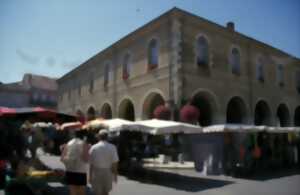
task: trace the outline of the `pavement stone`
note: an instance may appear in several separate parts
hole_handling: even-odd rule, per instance
[[[236,178],[222,175],[218,176],[205,176],[193,170],[172,170],[168,170],[150,171],[141,177],[128,177],[120,176],[118,183],[114,185],[113,189],[110,195],[178,195],[239,195],[266,195],[270,194],[275,195],[300,195],[300,170],[281,171],[276,174],[267,175],[263,175],[259,177],[251,178]],[[68,195],[68,187],[60,183],[48,183],[49,188],[54,195]],[[44,159],[48,166],[54,169],[62,168],[58,157],[49,156]],[[93,195],[90,185],[87,189],[87,195]],[[4,192],[0,190],[0,195],[4,195]]]

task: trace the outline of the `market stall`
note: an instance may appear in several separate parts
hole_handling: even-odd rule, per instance
[[[294,127],[272,127],[266,126],[236,125],[226,124],[224,125],[214,125],[203,128],[203,134],[193,136],[189,138],[189,143],[191,143],[191,153],[196,165],[197,170],[206,174],[242,174],[246,175],[253,174],[258,171],[270,169],[279,169],[285,167],[290,167],[294,166],[298,163],[298,156],[299,136],[300,128]]]
[[[117,135],[117,141],[116,141],[118,148],[122,166],[127,167],[134,163],[138,163],[143,166],[155,168],[163,167],[168,168],[184,166],[184,151],[187,151],[185,140],[185,135],[192,134],[201,133],[202,127],[179,122],[153,119],[152,120],[138,121],[109,128],[113,135]],[[190,166],[195,167],[192,162]],[[185,167],[189,164],[186,162]]]
[[[140,121],[135,122],[116,128],[110,128],[111,132],[119,132],[118,143],[120,150],[121,159],[141,161],[151,158],[159,159],[163,164],[167,162],[181,161],[182,156],[185,161],[193,161],[195,165],[196,170],[208,175],[213,174],[251,174],[261,170],[295,166],[299,161],[297,155],[299,152],[299,136],[300,128],[294,127],[278,127],[230,124],[219,125],[215,125],[202,128],[198,126],[178,122],[153,119],[152,120]],[[169,157],[166,161],[164,157]]]

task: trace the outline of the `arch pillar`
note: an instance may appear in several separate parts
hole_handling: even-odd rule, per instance
[[[292,120],[293,118],[293,122],[294,126],[296,126],[300,127],[300,105],[296,107],[293,113],[294,113],[293,117]]]

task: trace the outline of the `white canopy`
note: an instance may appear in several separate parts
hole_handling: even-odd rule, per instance
[[[252,131],[253,132],[257,132],[262,131],[266,129],[266,126],[259,126],[247,125],[229,124],[224,124],[220,125],[214,125],[202,128],[204,133],[222,132],[248,132]]]
[[[134,122],[132,122],[127,120],[116,118],[114,119],[97,119],[90,121],[86,124],[85,124],[83,128],[86,129],[90,130],[95,129],[102,127],[107,128],[110,130],[118,130],[123,129],[123,125],[125,124],[129,125],[130,124]]]
[[[149,133],[155,135],[167,134],[178,133],[200,133],[202,132],[202,128],[200,126],[192,125],[180,122],[162,120],[154,119],[150,120],[138,121],[128,125],[123,125],[123,129],[128,130],[137,131]]]
[[[129,125],[133,123],[133,122],[127,120],[116,118],[114,119],[97,119],[90,121],[82,127],[85,129],[89,130],[96,129],[101,127],[103,128],[107,128],[114,131],[124,129],[123,125]]]
[[[108,127],[110,131],[111,130],[114,131],[124,129],[126,124],[128,126],[135,124],[134,123],[134,122],[118,118],[114,118],[116,119],[110,119],[101,121],[101,122],[103,125]]]
[[[117,132],[125,130],[142,132],[151,134],[156,135],[177,133],[200,134],[200,133],[227,132],[248,132],[246,133],[255,132],[260,132],[265,131],[271,133],[281,133],[296,132],[300,132],[300,127],[281,127],[259,126],[252,125],[234,124],[226,124],[214,125],[206,127],[202,127],[181,122],[154,119],[134,122],[122,119],[116,118],[115,119],[103,120],[97,120],[91,121],[90,125],[95,126],[100,125],[105,126],[112,132]]]
[[[267,130],[266,131],[270,133],[288,133],[292,132],[299,133],[300,131],[300,127],[267,127]]]
[[[41,122],[37,122],[31,125],[35,128],[46,128],[54,126],[52,123]]]
[[[264,126],[260,126],[236,124],[223,124],[221,125],[214,125],[206,127],[203,128],[203,133],[223,132],[258,132],[265,131],[271,133],[281,133],[296,132],[300,132],[300,127],[278,127]]]
[[[77,121],[78,122],[68,122],[61,125],[59,129],[62,130],[73,130],[73,131],[78,129],[78,130],[82,128],[82,123]]]

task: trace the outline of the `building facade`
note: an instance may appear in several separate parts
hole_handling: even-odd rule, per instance
[[[118,117],[133,120],[138,120],[152,118],[154,109],[159,105],[167,104],[175,114],[187,103],[195,106],[200,110],[199,124],[205,126],[213,124],[230,123],[237,123],[263,125],[300,126],[300,60],[266,44],[253,39],[235,31],[234,23],[230,22],[224,27],[177,8],[174,8],[121,39],[109,47],[94,56],[58,80],[59,89],[58,108],[62,112],[82,114],[90,116],[100,116],[105,118]]]
[[[7,107],[17,108],[26,107],[39,107],[37,106],[53,109],[57,109],[57,93],[58,87],[55,79],[43,76],[30,74],[25,74],[22,81],[14,83],[4,84],[0,84],[0,106]]]

